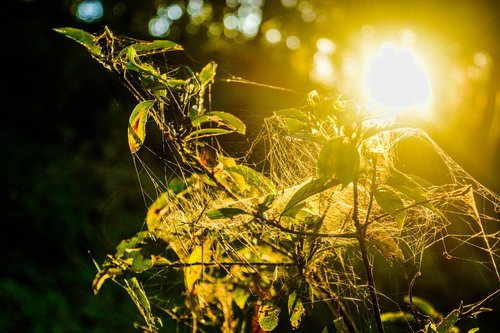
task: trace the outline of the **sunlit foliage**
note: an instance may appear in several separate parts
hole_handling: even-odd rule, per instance
[[[431,246],[441,243],[448,259],[465,259],[498,282],[498,235],[496,231],[499,222],[491,212],[499,210],[500,198],[469,176],[421,130],[399,126],[392,117],[382,119],[370,109],[338,96],[323,96],[312,90],[302,105],[276,111],[264,121],[261,132],[254,144],[265,146],[261,164],[248,163],[252,148],[244,158],[234,158],[224,146],[224,137],[246,135],[246,125],[233,114],[211,108],[211,90],[217,76],[217,63],[210,62],[198,70],[168,63],[170,52],[180,52],[183,47],[167,40],[144,41],[117,36],[107,28],[101,33],[93,35],[79,29],[59,28],[58,32],[80,43],[105,67],[118,75],[138,101],[129,118],[128,142],[148,209],[143,230],[118,244],[115,254],[108,256],[97,272],[93,286],[96,294],[107,280],[113,280],[127,291],[144,320],[136,326],[146,331],[159,331],[165,320],[172,319],[196,332],[211,328],[221,332],[272,331],[282,326],[295,329],[322,304],[329,308],[331,324],[324,330],[340,332],[384,331],[384,327],[396,325],[402,330],[446,333],[462,319],[473,317],[490,310],[484,306],[500,293],[497,282],[490,295],[480,295],[474,304],[459,307],[443,317],[427,302],[413,295],[413,288],[424,271],[423,260]],[[415,138],[429,146],[440,160],[446,171],[443,182],[438,183],[407,173],[397,154],[399,146],[409,138]],[[393,272],[403,271],[411,282],[398,292],[408,295],[403,304],[394,299],[391,309],[380,310],[380,299],[392,299],[389,293],[377,287],[373,270],[384,261]],[[186,10],[202,21],[209,10],[203,1],[190,1]],[[335,42],[322,38],[317,43],[317,51],[327,56],[335,52]],[[307,1],[298,4],[303,21],[314,20],[317,14]],[[250,14],[260,5],[260,1],[247,1]],[[246,23],[238,18],[231,27],[244,29]],[[294,7],[294,1],[282,1],[285,6]],[[268,41],[279,41],[277,34]]]

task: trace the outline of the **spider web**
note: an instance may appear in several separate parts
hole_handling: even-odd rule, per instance
[[[307,198],[300,217],[280,217],[280,213],[298,190],[317,177],[317,162],[322,146],[318,143],[290,134],[288,120],[277,112],[265,119],[257,136],[247,145],[245,154],[226,149],[224,139],[213,137],[199,142],[202,146],[209,146],[217,152],[219,164],[204,173],[185,160],[170,139],[172,132],[164,129],[183,125],[182,120],[168,115],[186,115],[197,102],[195,92],[168,90],[166,107],[156,122],[147,124],[148,138],[140,152],[132,155],[146,209],[168,192],[168,199],[161,211],[161,223],[156,236],[167,242],[173,250],[171,258],[188,263],[196,246],[209,253],[209,259],[202,266],[202,275],[196,291],[203,296],[229,287],[230,277],[259,298],[286,299],[292,290],[298,291],[308,309],[325,302],[342,316],[350,313],[354,322],[361,321],[361,327],[372,327],[371,306],[356,237],[342,237],[357,231],[352,220],[353,205],[353,185],[328,188]],[[499,275],[499,225],[500,197],[481,184],[465,171],[422,130],[411,128],[397,128],[377,134],[366,140],[361,149],[377,155],[376,165],[362,159],[358,187],[359,219],[367,222],[366,236],[370,246],[370,257],[375,268],[380,261],[385,261],[395,270],[401,270],[409,283],[419,274],[425,274],[424,259],[429,249],[439,244],[446,259],[464,261],[479,268],[498,287]],[[399,162],[397,150],[401,142],[409,138],[416,139],[437,154],[447,170],[448,182],[441,184],[420,184],[428,196],[425,202],[418,203],[402,195],[405,211],[404,227],[398,226],[394,218],[373,201],[371,170],[376,170],[375,183],[384,185]],[[152,272],[144,282],[148,297],[160,308],[179,321],[188,318],[188,313],[172,310],[172,304],[182,306],[186,296],[171,297],[185,284],[181,272],[165,267]],[[232,163],[253,168],[267,176],[275,188],[263,185],[257,178],[251,185],[253,174],[240,183],[240,192],[216,191],[210,183],[215,179],[222,184],[239,183],[236,173],[226,173],[225,168]],[[197,84],[196,74],[189,67],[172,64],[165,55],[149,56],[148,61],[170,77],[185,79]],[[210,219],[205,213],[212,210],[229,207],[251,212],[270,195],[276,197],[263,215],[240,214],[226,218]],[[124,71],[119,75],[139,102],[151,98],[151,89],[132,72]],[[187,306],[205,313],[203,320],[220,324],[220,312],[201,298]],[[108,48],[119,49],[136,41],[115,36],[105,38]],[[406,310],[400,300],[388,291],[378,289],[379,296],[397,309]],[[223,81],[229,84],[243,83],[262,87],[266,85],[231,76]],[[321,223],[311,228],[305,227],[314,217],[321,217]],[[325,119],[322,127],[333,129],[331,119]],[[334,103],[347,103],[340,98],[326,97]],[[256,285],[266,285],[267,291],[255,290]],[[349,102],[347,108],[360,110],[355,103]],[[218,297],[216,309],[225,307]],[[194,150],[195,159],[201,159],[200,151]],[[207,107],[210,111],[211,94],[209,90]],[[203,241],[208,235],[211,240],[205,247]],[[407,286],[398,293],[405,294],[410,290]],[[384,280],[384,276],[377,274],[376,281]],[[344,313],[339,304],[347,304]],[[171,195],[176,184],[181,187]],[[269,89],[286,89],[267,85]],[[108,63],[103,63],[108,68],[115,68]],[[236,155],[243,156],[230,161]]]

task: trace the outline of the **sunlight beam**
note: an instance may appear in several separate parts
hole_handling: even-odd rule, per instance
[[[365,97],[368,103],[379,109],[391,112],[397,112],[409,109],[417,110],[423,112],[427,111],[431,102],[431,87],[429,79],[423,65],[418,58],[415,52],[408,47],[400,48],[392,43],[386,42],[377,50],[367,57],[366,65],[366,69],[363,81],[363,88]]]

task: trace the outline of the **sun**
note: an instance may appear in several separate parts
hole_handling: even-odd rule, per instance
[[[366,101],[381,113],[390,113],[408,110],[418,111],[423,113],[427,112],[430,107],[431,101],[431,86],[429,78],[424,66],[415,51],[408,47],[399,47],[390,42],[385,42],[376,50],[367,55],[365,66],[365,71],[363,79],[363,93]]]

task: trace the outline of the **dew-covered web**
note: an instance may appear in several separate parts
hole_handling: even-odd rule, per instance
[[[226,148],[224,135],[204,135],[188,140],[189,134],[197,129],[192,124],[191,112],[225,111],[211,109],[211,89],[217,89],[217,84],[207,83],[204,92],[200,70],[176,64],[170,60],[169,54],[143,54],[137,58],[163,75],[164,82],[129,66],[114,56],[101,61],[107,68],[117,72],[138,101],[155,100],[146,128],[147,136],[140,150],[132,155],[147,212],[144,228],[156,242],[163,242],[168,250],[143,272],[144,291],[152,304],[175,319],[194,325],[218,325],[227,331],[240,328],[241,323],[228,318],[240,312],[269,306],[272,311],[286,311],[289,294],[297,293],[308,315],[322,303],[333,313],[368,329],[373,326],[372,308],[353,218],[353,211],[364,226],[371,264],[376,268],[381,260],[405,276],[408,284],[397,292],[404,294],[410,292],[408,285],[420,274],[425,275],[423,261],[430,247],[439,246],[447,259],[465,261],[480,268],[487,278],[497,282],[494,288],[498,289],[499,273],[499,217],[500,197],[482,185],[458,165],[423,130],[398,127],[394,120],[387,119],[382,123],[371,115],[370,111],[340,97],[309,95],[303,105],[291,105],[289,110],[275,110],[262,124],[257,136],[250,140],[241,134],[230,134],[233,140],[241,139],[244,153]],[[333,186],[322,185],[291,207],[290,203],[305,186],[318,179],[318,161],[324,143],[346,135],[350,129],[340,123],[340,116],[350,113],[363,116],[357,126],[375,130],[355,147],[361,153],[357,182]],[[447,182],[436,184],[405,173],[399,166],[398,147],[407,138],[415,139],[435,152],[446,168]],[[373,198],[374,191],[388,188],[397,194],[403,206],[396,206],[392,211]],[[112,55],[136,41],[107,35],[105,41]],[[391,292],[377,290],[379,297],[394,307],[392,311],[407,309]],[[215,82],[264,86],[231,76],[219,78],[216,74]],[[303,117],[319,111],[323,112],[315,118],[314,128],[305,126]],[[220,124],[207,122],[210,129],[219,128]],[[386,278],[376,271],[375,281]],[[181,80],[184,84],[172,85],[170,80]]]

